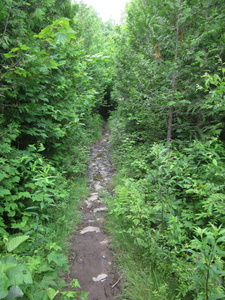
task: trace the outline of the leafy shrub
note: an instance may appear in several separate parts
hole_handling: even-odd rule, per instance
[[[115,220],[117,237],[122,240],[126,239],[132,246],[136,256],[143,260],[153,268],[165,273],[165,280],[172,281],[176,280],[179,284],[175,287],[178,299],[188,297],[195,299],[206,299],[203,295],[208,295],[209,299],[223,294],[222,279],[225,274],[221,271],[223,267],[222,259],[224,251],[224,243],[221,237],[223,230],[224,216],[221,212],[224,206],[224,161],[223,157],[224,151],[220,142],[216,139],[207,140],[203,142],[195,141],[186,145],[175,141],[170,149],[162,144],[155,144],[151,146],[147,155],[143,152],[144,165],[145,171],[136,180],[131,158],[139,160],[140,155],[127,138],[128,145],[127,150],[128,155],[125,161],[125,154],[121,165],[128,171],[122,175],[129,174],[135,178],[125,178],[116,186],[115,195],[108,203],[111,217]],[[212,289],[206,288],[207,262],[200,267],[196,269],[190,253],[195,253],[197,257],[204,248],[216,254],[219,260],[218,265],[219,271],[212,265],[208,281]],[[201,278],[197,284],[193,276],[187,280],[187,275],[199,273]],[[195,244],[196,226],[201,234],[202,240]],[[219,240],[221,244],[221,250],[212,248]],[[217,287],[213,288],[214,280]],[[203,239],[204,234],[209,237]],[[199,248],[195,251],[197,243]],[[211,262],[215,261],[214,257]]]

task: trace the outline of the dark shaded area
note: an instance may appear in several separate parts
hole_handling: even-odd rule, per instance
[[[111,114],[109,113],[115,109],[115,102],[114,104],[111,98],[112,86],[110,85],[108,85],[105,90],[103,102],[102,104],[98,109],[99,114],[103,117],[104,121],[108,121],[107,120]]]

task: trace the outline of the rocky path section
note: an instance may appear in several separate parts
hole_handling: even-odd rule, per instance
[[[83,213],[83,222],[78,233],[72,236],[70,240],[72,247],[72,251],[70,261],[70,271],[68,275],[70,279],[77,278],[79,281],[82,290],[89,292],[88,300],[106,300],[115,299],[115,297],[119,292],[119,284],[117,284],[120,278],[116,270],[114,263],[113,255],[110,250],[108,237],[104,230],[104,213],[107,209],[103,201],[101,201],[102,191],[107,189],[109,187],[113,171],[110,163],[108,150],[109,146],[108,138],[109,134],[105,126],[104,125],[102,137],[92,146],[89,168],[89,179],[91,192],[89,196],[85,201],[82,207]]]

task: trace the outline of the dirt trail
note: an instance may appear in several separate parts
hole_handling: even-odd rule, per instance
[[[104,213],[107,209],[103,201],[101,201],[102,191],[109,188],[113,171],[109,159],[109,155],[108,151],[109,147],[109,143],[107,139],[109,134],[105,124],[103,128],[103,133],[100,139],[96,142],[94,144],[90,154],[90,163],[88,168],[90,187],[91,192],[89,196],[82,205],[83,217],[83,221],[77,234],[74,234],[70,239],[72,247],[72,251],[70,259],[70,271],[68,275],[70,279],[77,278],[83,291],[89,292],[89,300],[106,300],[115,299],[115,297],[119,292],[119,284],[115,284],[119,279],[119,275],[116,269],[112,252],[110,250],[109,239],[107,235],[104,231]]]

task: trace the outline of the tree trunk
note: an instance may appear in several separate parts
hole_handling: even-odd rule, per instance
[[[167,136],[167,143],[169,144],[171,142],[172,136],[172,125],[173,117],[174,109],[172,106],[169,111],[168,125]]]
[[[174,61],[174,65],[175,69],[172,76],[172,82],[171,87],[172,95],[170,100],[173,101],[175,101],[174,94],[176,90],[177,80],[176,81],[177,73],[177,65],[178,53],[179,37],[180,29],[179,25],[180,17],[180,0],[178,2],[178,10],[176,26],[176,39],[175,44]],[[167,129],[167,142],[169,145],[172,139],[172,132],[173,120],[174,110],[174,106],[171,106],[169,110],[168,126]]]

